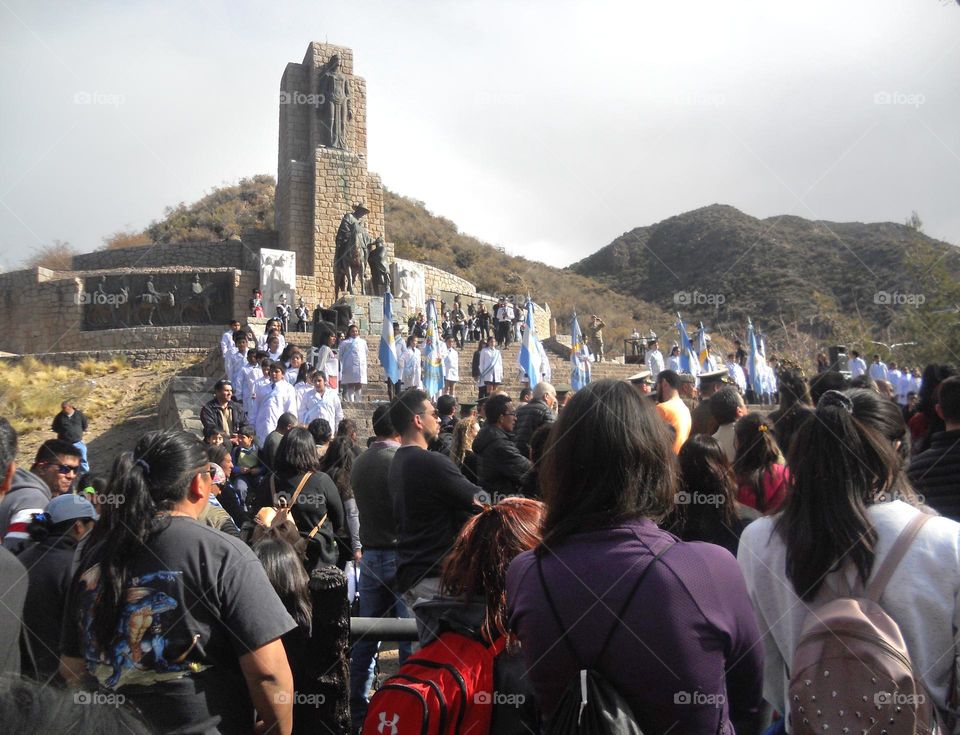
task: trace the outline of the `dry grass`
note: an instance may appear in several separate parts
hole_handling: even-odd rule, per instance
[[[54,366],[42,363],[32,358],[27,358],[17,365],[5,367],[0,373],[0,414],[7,418],[19,435],[27,435],[34,431],[47,431],[54,416],[59,412],[62,401],[69,399],[74,401],[86,411],[105,412],[122,397],[117,390],[98,389],[98,378],[110,374],[122,373],[130,368],[125,359],[116,359],[106,362],[85,360],[76,367]]]

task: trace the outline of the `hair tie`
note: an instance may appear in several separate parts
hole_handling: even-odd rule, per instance
[[[828,390],[820,397],[817,407],[817,409],[831,407],[844,409],[847,413],[852,414],[854,409],[852,400],[845,394],[836,390]]]
[[[135,464],[143,469],[144,474],[149,475],[150,473],[150,465],[144,459],[140,458],[135,461]]]

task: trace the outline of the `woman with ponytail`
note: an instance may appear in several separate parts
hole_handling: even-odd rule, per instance
[[[759,413],[750,413],[740,418],[735,424],[734,433],[735,458],[733,464],[738,486],[737,498],[739,502],[764,514],[775,512],[785,499],[789,474],[785,465],[770,421]]]
[[[124,694],[159,732],[234,733],[268,732],[289,735],[291,728],[292,679],[280,637],[295,626],[252,551],[238,540],[196,522],[211,493],[211,469],[201,440],[185,432],[162,431],[145,434],[132,452],[123,453],[114,463],[107,495],[116,503],[101,519],[82,550],[66,608],[59,673],[73,686],[98,686]]]
[[[861,391],[845,393],[831,390],[822,395],[813,419],[806,421],[795,434],[787,460],[791,470],[789,490],[780,513],[753,521],[742,534],[738,557],[765,639],[764,697],[781,713],[788,714],[789,667],[809,611],[839,596],[864,589],[902,531],[923,512],[916,507],[902,470],[902,459],[893,422],[885,429],[880,414],[870,410]],[[931,517],[922,527],[892,575],[880,599],[881,607],[900,627],[915,671],[919,672],[936,707],[943,709],[947,705],[954,666],[953,632],[960,623],[960,524],[942,517]]]

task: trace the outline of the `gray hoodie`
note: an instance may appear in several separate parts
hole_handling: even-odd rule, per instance
[[[3,547],[17,554],[29,543],[29,535],[26,530],[34,513],[43,512],[51,499],[51,491],[44,481],[32,473],[19,467],[15,473],[9,490],[0,503],[0,535]]]

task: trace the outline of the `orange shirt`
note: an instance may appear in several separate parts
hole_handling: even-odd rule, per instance
[[[676,433],[673,446],[674,452],[678,454],[682,446],[689,436],[692,422],[690,412],[678,394],[667,401],[656,404],[657,413],[674,428]]]

